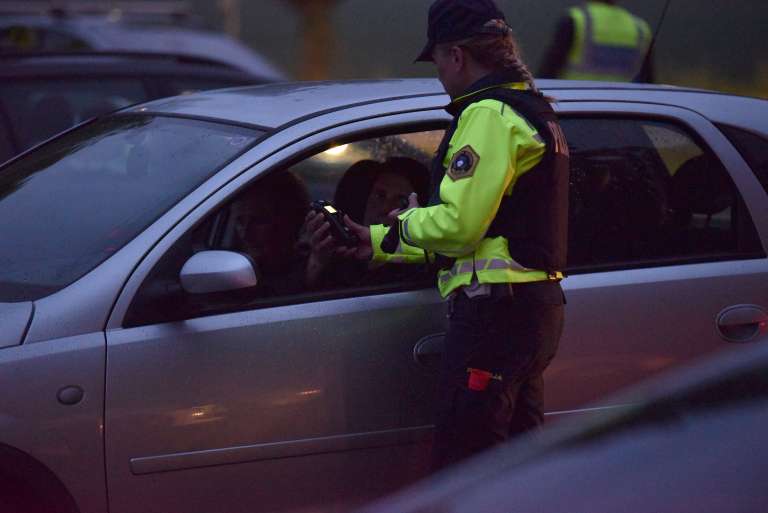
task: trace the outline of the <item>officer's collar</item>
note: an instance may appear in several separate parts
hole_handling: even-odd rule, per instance
[[[502,87],[511,89],[524,90],[530,89],[528,84],[522,81],[522,77],[518,72],[511,70],[503,70],[505,71],[492,72],[474,83],[448,105],[444,108],[452,115],[456,115],[477,95],[482,92],[492,89]]]

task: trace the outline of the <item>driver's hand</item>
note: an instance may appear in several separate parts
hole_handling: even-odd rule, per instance
[[[371,260],[373,254],[370,229],[351,220],[348,215],[344,215],[344,221],[347,227],[358,237],[359,241],[358,245],[353,248],[341,247],[337,249],[337,254],[342,256],[359,260]]]

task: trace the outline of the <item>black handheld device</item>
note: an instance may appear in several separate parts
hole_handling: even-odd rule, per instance
[[[343,220],[344,214],[338,210],[329,202],[322,200],[318,200],[311,203],[311,207],[313,211],[324,216],[325,220],[330,224],[330,232],[334,239],[340,244],[344,246],[351,247],[357,246],[359,239],[346,225]]]

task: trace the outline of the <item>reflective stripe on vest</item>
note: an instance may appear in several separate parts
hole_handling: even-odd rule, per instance
[[[542,272],[526,268],[512,259],[508,260],[495,258],[496,259],[479,259],[474,262],[474,266],[471,261],[456,262],[451,268],[441,272],[439,276],[440,283],[443,284],[461,275],[471,274],[476,271],[479,272],[493,270],[502,270],[506,269],[516,271],[539,273]],[[564,278],[563,273],[559,271],[547,277],[552,280],[559,280]]]
[[[620,7],[599,3],[589,3],[584,7],[573,7],[570,12],[574,27],[574,43],[568,58],[568,68],[561,78],[581,80],[631,81],[640,73],[651,39],[651,32],[646,22]]]

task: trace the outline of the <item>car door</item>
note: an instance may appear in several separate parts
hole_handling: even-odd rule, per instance
[[[768,308],[768,262],[765,256],[766,218],[754,214],[764,209],[767,197],[752,173],[725,138],[708,120],[689,110],[647,103],[560,103],[561,117],[572,156],[569,261],[568,278],[563,282],[567,297],[566,324],[558,355],[546,373],[546,405],[551,419],[586,411],[583,406],[623,386],[715,351],[732,349],[766,339],[765,313]]]
[[[107,331],[106,451],[111,512],[127,511],[332,511],[358,504],[423,476],[428,466],[434,366],[414,360],[414,345],[444,330],[444,305],[434,289],[434,273],[416,266],[411,274],[373,282],[332,284],[309,290],[303,285],[303,260],[284,254],[284,268],[264,259],[270,250],[237,243],[243,233],[258,232],[272,238],[299,231],[296,216],[296,183],[301,183],[310,199],[332,199],[336,186],[350,164],[367,159],[407,158],[423,168],[437,145],[447,116],[437,111],[374,119],[338,127],[307,138],[249,170],[221,190],[172,230],[137,269],[115,311],[120,324]],[[202,249],[241,251],[255,262],[261,282],[256,291],[195,297],[180,290],[178,275],[187,257]]]

